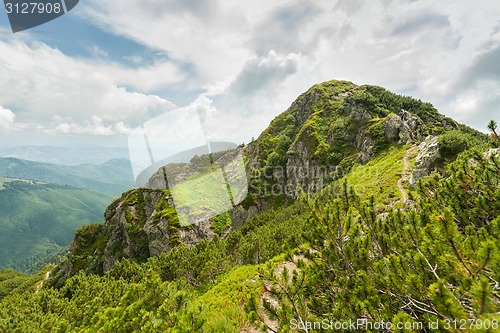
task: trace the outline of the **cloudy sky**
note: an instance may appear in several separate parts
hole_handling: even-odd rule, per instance
[[[346,79],[358,84],[376,84],[396,92],[431,102],[443,113],[484,132],[489,119],[500,121],[500,8],[495,0],[468,1],[464,0],[340,0],[336,1],[278,0],[231,1],[225,0],[108,0],[83,0],[72,11],[58,19],[25,32],[12,34],[5,11],[0,11],[0,145],[126,145],[128,135],[133,128],[177,106],[206,105],[219,121],[206,133],[217,139],[242,143],[258,135],[276,115],[285,110],[298,95],[316,83],[332,79]]]

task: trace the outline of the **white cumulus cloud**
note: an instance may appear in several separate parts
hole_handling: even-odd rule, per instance
[[[14,123],[15,119],[15,115],[11,110],[7,109],[0,105],[0,130],[8,130],[11,128]]]
[[[134,69],[123,67],[115,63],[99,60],[72,58],[55,49],[41,43],[28,44],[22,41],[0,42],[0,103],[15,106],[18,121],[25,128],[42,128],[44,132],[61,133],[107,135],[127,132],[126,126],[135,126],[150,118],[174,107],[172,103],[158,96],[144,92],[164,84],[177,82],[182,76],[173,65],[165,64],[156,64],[149,67]]]

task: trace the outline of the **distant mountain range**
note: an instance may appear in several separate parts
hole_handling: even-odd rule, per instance
[[[128,150],[125,148],[108,148],[98,147],[76,148],[45,146],[20,146],[18,147],[0,147],[0,157],[12,157],[31,161],[55,164],[60,165],[67,165],[94,164],[96,165],[104,163],[112,159],[129,159]]]
[[[37,268],[65,249],[69,244],[77,228],[85,224],[102,221],[105,208],[112,201],[113,197],[134,186],[134,181],[129,161],[125,159],[115,159],[98,165],[86,164],[75,166],[48,164],[9,157],[0,159],[0,267],[8,267],[23,271]]]
[[[88,188],[108,195],[117,196],[125,190],[134,186],[134,180],[129,160],[123,159],[115,159],[99,165],[86,164],[75,166],[58,165],[24,160],[8,157],[10,158],[0,158],[0,177],[15,178],[38,181],[62,185],[67,185],[82,188]]]

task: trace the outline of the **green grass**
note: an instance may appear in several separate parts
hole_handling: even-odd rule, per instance
[[[191,303],[189,308],[193,310],[200,306],[205,308],[203,316],[206,321],[203,327],[203,332],[212,332],[216,333],[231,332],[239,332],[244,327],[248,325],[247,314],[244,309],[251,295],[262,296],[263,291],[262,281],[259,277],[259,270],[266,268],[274,269],[283,262],[288,260],[288,255],[283,253],[272,258],[263,264],[257,265],[250,265],[240,266],[219,277],[213,286],[206,292],[196,298]]]
[[[341,185],[344,181],[354,188],[357,194],[364,198],[375,197],[377,203],[388,205],[402,198],[397,186],[397,182],[402,175],[403,165],[403,158],[408,147],[406,146],[391,146],[364,165],[358,163],[353,166],[350,172],[325,188],[322,192],[333,193],[341,193]],[[409,158],[410,166],[414,156]]]
[[[200,306],[205,308],[204,318],[206,319],[204,327],[204,332],[215,332],[219,333],[228,332],[238,332],[246,322],[246,314],[244,310],[244,306],[247,302],[250,295],[258,293],[262,286],[258,279],[258,271],[259,265],[253,265],[249,266],[242,266],[235,269],[220,277],[215,285],[205,293],[194,299],[190,306],[193,310]]]
[[[347,175],[346,180],[348,183],[355,187],[357,194],[363,197],[368,198],[372,196],[376,197],[378,203],[389,204],[396,200],[401,199],[400,193],[397,187],[397,183],[402,175],[403,165],[403,160],[407,147],[397,146],[393,146],[376,157],[365,165],[354,168],[352,172]]]

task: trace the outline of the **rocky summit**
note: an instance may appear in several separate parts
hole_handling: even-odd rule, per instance
[[[289,190],[284,192],[294,195],[297,185],[308,191],[317,191],[326,186],[336,172],[344,172],[357,162],[365,164],[379,152],[394,144],[418,144],[424,141],[426,137],[440,135],[446,131],[457,130],[462,126],[451,119],[440,114],[432,105],[409,97],[399,96],[377,86],[358,86],[350,82],[342,81],[329,81],[312,87],[293,102],[289,109],[277,117],[255,142],[251,143],[244,149],[250,161],[248,165],[273,169],[273,174],[266,173],[268,179]]]

